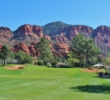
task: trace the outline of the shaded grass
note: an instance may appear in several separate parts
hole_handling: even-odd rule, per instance
[[[12,71],[4,69],[6,68],[1,67],[0,70],[0,100],[109,100],[110,94],[109,95],[110,89],[109,87],[110,81],[109,79],[101,79],[97,77],[96,76],[95,78],[96,74],[83,72],[78,68],[73,68],[69,69],[63,68],[64,69],[58,68],[47,68],[42,66],[40,67],[32,66],[28,65],[28,67],[27,67],[22,70],[14,70]]]
[[[70,87],[71,90],[81,92],[95,93],[99,93],[106,94],[110,93],[110,85],[106,84],[108,85],[104,84],[100,84],[102,85],[86,85],[82,86]]]

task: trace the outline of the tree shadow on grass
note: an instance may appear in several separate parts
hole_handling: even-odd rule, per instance
[[[104,79],[110,79],[110,77],[104,77],[94,76],[91,78],[95,78]]]
[[[103,93],[107,94],[110,93],[110,85],[107,85],[104,84],[100,85],[89,85],[79,86],[73,87],[69,87],[70,90],[78,92],[82,92],[93,93]]]

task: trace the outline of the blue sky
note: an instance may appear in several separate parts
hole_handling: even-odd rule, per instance
[[[51,22],[60,21],[61,21],[68,24],[79,25],[87,25],[92,27],[95,28],[100,25],[105,25],[110,26],[110,0],[0,0],[0,26],[3,26],[8,27],[12,30],[16,30],[20,25],[27,24],[32,24],[39,25],[41,26]]]

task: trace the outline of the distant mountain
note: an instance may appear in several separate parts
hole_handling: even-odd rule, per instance
[[[60,31],[65,28],[69,26],[71,26],[67,24],[59,21],[58,21],[56,22],[49,23],[43,26],[42,29],[43,27],[43,32],[44,34],[53,35],[60,34]]]
[[[54,22],[44,25],[43,28],[43,33],[48,35],[51,36],[52,40],[58,41],[61,42],[66,42],[67,41],[68,42],[69,41],[75,36],[80,33],[84,34],[86,37],[91,37],[92,36],[93,28],[88,26],[82,25],[71,25],[63,23],[64,22],[56,21],[58,22]]]
[[[101,48],[102,52],[102,53],[105,57],[109,51],[110,53],[110,27],[108,26],[100,26],[95,29],[92,28],[92,27],[84,25],[71,25],[59,21],[55,22],[49,23],[43,26],[34,25],[26,24],[19,27],[15,31],[11,31],[8,27],[0,27],[0,44],[6,44],[10,46],[12,46],[13,51],[17,51],[22,50],[25,52],[27,52],[29,54],[33,54],[35,57],[35,53],[38,52],[37,48],[34,47],[34,43],[35,45],[39,40],[40,38],[44,36],[50,41],[51,41],[52,47],[53,52],[58,55],[61,54],[67,56],[65,55],[69,52],[68,47],[69,46],[68,44],[72,39],[72,38],[78,34],[82,34],[88,38],[93,38],[96,44]]]

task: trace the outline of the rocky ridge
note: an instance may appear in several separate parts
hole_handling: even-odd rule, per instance
[[[38,53],[38,51],[36,47],[35,46],[41,37],[45,36],[50,42],[51,40],[52,49],[53,53],[57,54],[55,55],[63,54],[61,55],[66,56],[69,52],[69,47],[68,43],[72,40],[72,38],[78,34],[83,34],[88,38],[93,38],[95,42],[101,49],[104,56],[107,55],[108,52],[110,52],[110,27],[108,26],[100,26],[95,29],[94,29],[91,27],[84,25],[70,25],[60,22],[56,22],[47,24],[46,25],[41,27],[41,26],[26,24],[19,27],[18,28],[16,31],[12,32],[9,28],[5,27],[0,27],[0,43],[3,44],[7,44],[12,46],[13,48],[12,50],[15,52],[19,52],[17,51],[21,50],[27,53],[28,54],[32,54],[30,55],[36,56],[36,53]]]

